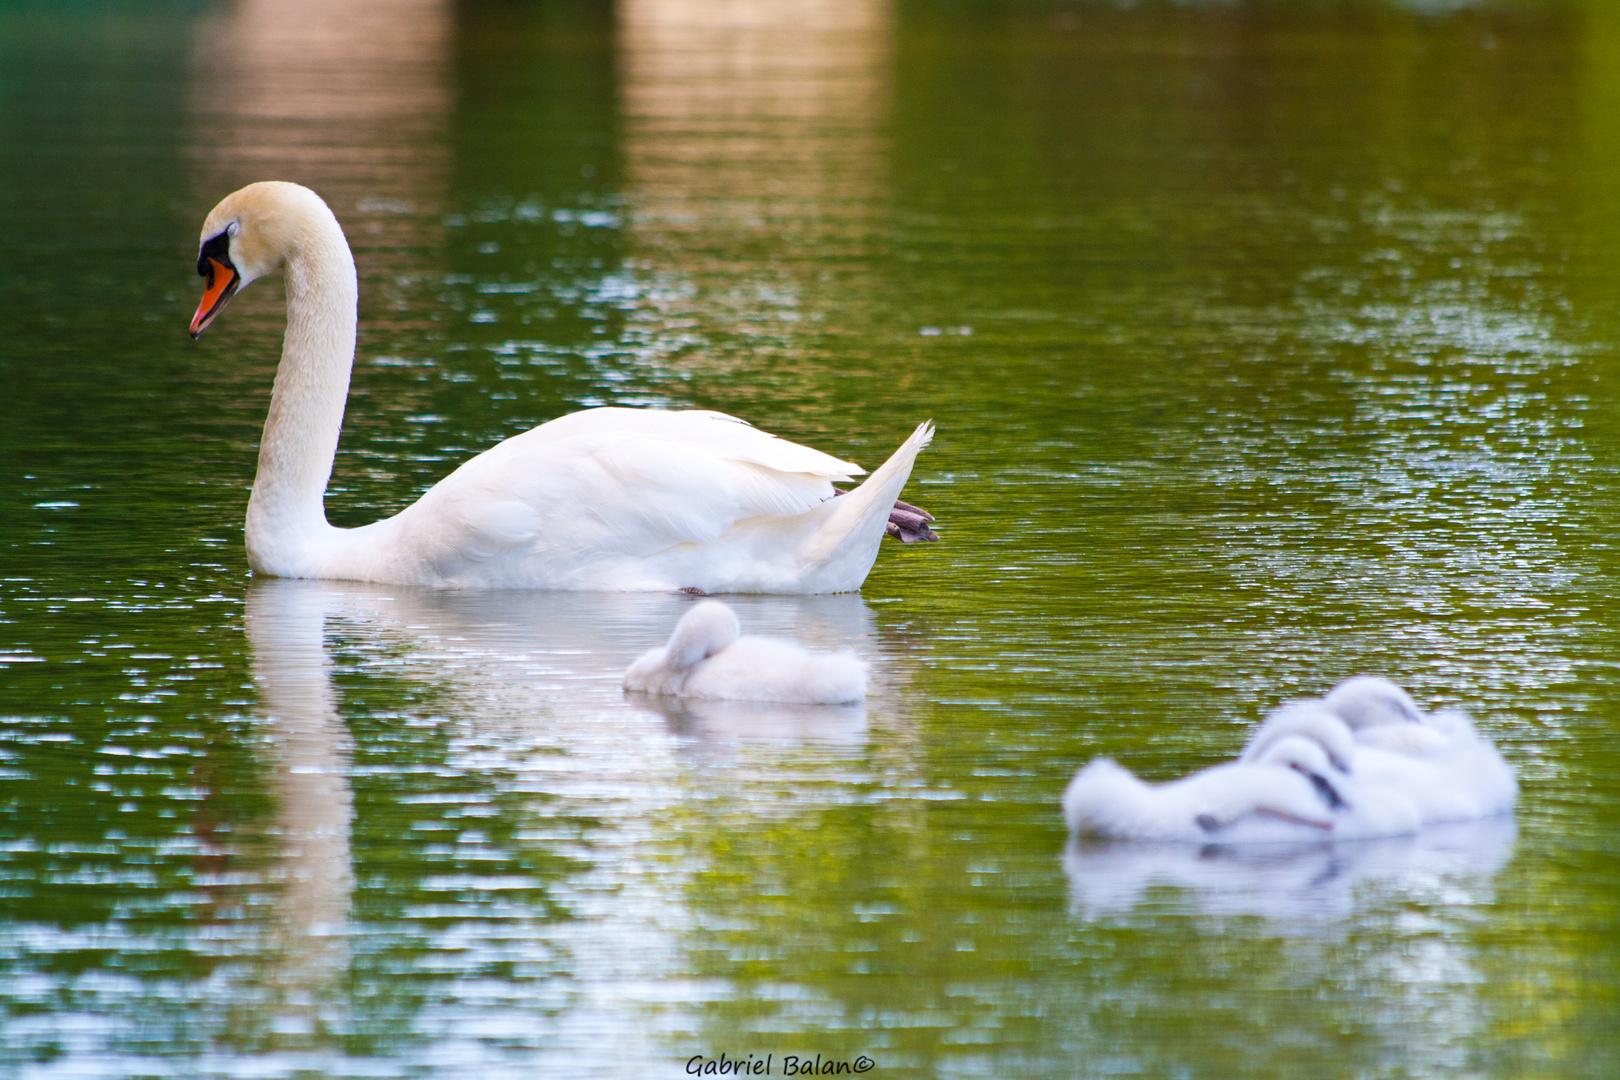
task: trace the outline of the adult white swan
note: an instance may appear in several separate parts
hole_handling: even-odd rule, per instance
[[[925,422],[861,486],[841,495],[832,485],[864,472],[858,466],[758,431],[740,420],[715,412],[598,408],[567,415],[505,441],[468,461],[398,515],[357,529],[329,526],[322,506],[341,428],[356,340],[358,283],[351,253],[335,216],[317,194],[296,184],[262,181],[227,196],[204,221],[197,269],[208,283],[190,330],[199,336],[237,291],[261,276],[284,272],[287,285],[287,327],[246,520],[249,565],[259,574],[438,586],[630,591],[816,593],[858,590],[870,569],[885,531],[904,540],[934,539],[926,512],[896,501],[917,455],[933,436]]]

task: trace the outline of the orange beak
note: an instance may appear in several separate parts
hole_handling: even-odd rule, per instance
[[[211,257],[207,259],[207,286],[190,326],[190,334],[196,340],[220,311],[224,308],[238,287],[240,279],[234,268]]]

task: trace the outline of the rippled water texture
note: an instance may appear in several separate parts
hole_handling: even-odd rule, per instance
[[[870,1057],[884,1077],[1603,1077],[1620,1073],[1620,718],[1615,390],[1620,219],[1620,19],[1608,4],[931,2],[280,0],[21,3],[0,5],[0,1072],[21,1077],[679,1077],[693,1055]],[[864,709],[659,708],[621,695],[618,674],[684,610],[681,596],[477,595],[249,579],[240,528],[282,328],[279,282],[249,288],[198,344],[188,340],[198,223],[227,190],[267,176],[303,181],[325,194],[354,243],[362,280],[360,353],[328,510],[343,525],[395,511],[472,451],[584,404],[709,406],[872,466],[923,418],[940,427],[907,492],[942,519],[942,544],[886,547],[862,596],[740,599],[745,627],[860,651],[877,685]],[[1361,670],[1394,676],[1425,702],[1468,708],[1521,773],[1515,821],[1303,854],[1068,848],[1056,800],[1073,769],[1100,752],[1158,779],[1229,757],[1265,709]]]

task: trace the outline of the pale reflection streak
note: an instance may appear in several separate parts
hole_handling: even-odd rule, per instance
[[[512,739],[513,750],[541,743],[592,757],[595,738],[577,726],[586,718],[612,717],[631,737],[643,737],[653,717],[670,737],[666,750],[677,754],[699,748],[707,757],[749,743],[809,743],[848,747],[865,745],[866,708],[817,708],[726,702],[676,702],[624,694],[621,679],[629,664],[646,649],[662,643],[691,600],[677,595],[611,594],[527,591],[447,592],[390,588],[347,583],[322,583],[330,604],[375,641],[390,641],[400,647],[397,659],[379,660],[377,667],[435,687],[442,696],[437,706],[463,718],[482,736]],[[803,597],[728,597],[748,633],[789,637],[817,650],[851,648],[870,659],[879,651],[872,612],[858,594]],[[893,686],[894,675],[881,663],[873,665],[873,685],[878,694]]]
[[[1482,961],[1488,954],[1471,939],[1470,926],[1483,924],[1495,899],[1495,878],[1513,852],[1516,823],[1510,815],[1427,829],[1413,837],[1305,847],[1202,848],[1160,844],[1070,845],[1064,854],[1073,910],[1088,919],[1161,926],[1189,915],[1214,922],[1198,934],[1214,951],[1240,955],[1256,932],[1237,919],[1260,917],[1259,935],[1286,941],[1286,963],[1297,972],[1319,973],[1335,988],[1352,988],[1379,1017],[1368,1029],[1382,1033],[1383,1051],[1373,1055],[1404,1062],[1415,1075],[1438,1075],[1454,1068],[1458,1054],[1480,1044],[1491,1021]],[[1115,987],[1115,994],[1152,997],[1152,983]]]
[[[350,748],[347,730],[339,716],[324,639],[326,599],[318,590],[254,590],[248,595],[245,627],[253,654],[253,670],[266,720],[271,787],[276,800],[275,832],[280,845],[279,962],[275,981],[291,1001],[310,998],[301,993],[333,982],[347,965],[347,926],[353,886],[350,846],[353,795],[349,784]]]
[[[1450,1066],[1459,1049],[1478,1045],[1491,1017],[1479,987],[1487,983],[1479,949],[1467,933],[1470,924],[1483,921],[1495,897],[1495,877],[1512,856],[1517,822],[1508,816],[1427,829],[1416,836],[1364,842],[1303,846],[1205,847],[1157,844],[1068,845],[1062,860],[1070,882],[1072,910],[1085,918],[1154,926],[1189,915],[1217,920],[1205,936],[1213,949],[1240,950],[1252,932],[1233,918],[1263,919],[1259,934],[1287,940],[1290,967],[1321,974],[1338,987],[1359,988],[1383,1015],[1375,1027],[1389,1041],[1388,1052],[1424,1076]],[[1152,995],[1151,986],[1112,988],[1121,996]],[[1379,948],[1366,948],[1361,942],[1388,936],[1393,926],[1393,938]],[[1417,1044],[1405,1036],[1415,1029],[1425,1033]]]
[[[417,248],[436,239],[449,168],[445,136],[451,104],[450,77],[452,6],[449,0],[238,0],[202,22],[197,38],[191,108],[198,201],[205,207],[245,183],[268,179],[293,180],[317,190],[332,207],[357,250],[362,279],[383,266],[395,275],[423,270],[402,248]]]
[[[1171,844],[1069,844],[1063,856],[1075,911],[1089,918],[1126,916],[1146,901],[1155,887],[1170,887],[1181,893],[1176,906],[1211,915],[1253,915],[1265,917],[1281,933],[1324,933],[1340,927],[1376,896],[1414,904],[1447,902],[1483,905],[1491,899],[1494,877],[1511,855],[1517,826],[1512,815],[1432,828],[1414,836],[1350,843],[1291,846],[1201,847]]]
[[[198,36],[193,112],[199,128],[198,151],[204,167],[220,174],[219,182],[237,184],[268,178],[296,179],[314,187],[405,198],[442,185],[443,150],[433,148],[449,112],[450,5],[444,0],[239,0],[203,24]]]
[[[653,317],[678,330],[696,324],[757,337],[788,337],[799,322],[819,318],[818,292],[838,288],[795,272],[790,266],[813,247],[823,268],[869,253],[876,203],[886,184],[890,17],[886,0],[809,0],[798,4],[767,0],[626,0],[619,6],[618,25],[626,180],[634,224],[627,231],[637,267],[658,285],[645,296]]]
[[[698,743],[710,751],[747,743],[808,743],[849,748],[866,744],[866,707],[804,707],[733,702],[678,702],[624,695],[622,673],[641,652],[663,642],[691,599],[674,595],[571,593],[531,591],[431,591],[351,583],[261,580],[251,590],[250,626],[257,655],[264,627],[297,626],[304,635],[319,621],[337,619],[366,639],[367,670],[435,687],[437,708],[460,719],[484,741],[506,739],[515,755],[541,744],[592,758],[604,750],[603,775],[620,775],[612,750],[600,741],[611,729],[632,740],[644,739],[650,720],[672,737],[663,750],[643,745],[643,754],[659,758]],[[748,633],[792,638],[817,651],[850,648],[872,661],[873,696],[888,699],[900,694],[899,676],[884,661],[872,612],[858,594],[803,597],[729,597]],[[320,708],[331,710],[330,661],[325,650],[283,634],[286,650],[273,670],[281,685],[296,687],[314,710],[315,686],[323,688]],[[589,717],[599,726],[593,735],[580,726]]]

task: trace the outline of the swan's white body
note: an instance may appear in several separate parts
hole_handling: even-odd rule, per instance
[[[864,472],[856,465],[775,437],[717,412],[600,408],[571,414],[509,439],[465,463],[396,516],[360,528],[339,530],[326,522],[323,503],[341,428],[356,338],[357,282],[351,253],[335,217],[315,193],[293,184],[260,183],[226,197],[205,222],[200,270],[213,252],[222,284],[211,283],[191,330],[199,335],[240,284],[279,270],[286,274],[288,324],[245,525],[249,563],[257,574],[435,586],[627,591],[693,589],[709,592],[825,593],[857,590],[872,566],[893,505],[933,430],[926,422],[862,485],[836,499],[833,484]]]
[[[1384,679],[1360,677],[1340,685],[1323,699],[1290,703],[1274,711],[1254,733],[1240,758],[1162,785],[1147,785],[1107,758],[1095,760],[1075,774],[1062,798],[1066,820],[1074,834],[1112,839],[1181,841],[1198,843],[1313,842],[1408,835],[1430,824],[1470,821],[1509,812],[1516,801],[1517,785],[1511,767],[1465,715],[1455,712],[1423,713],[1400,688]]]
[[[680,620],[666,645],[649,650],[630,667],[623,682],[626,690],[657,695],[705,699],[811,704],[844,704],[865,700],[867,666],[851,652],[813,653],[790,641],[742,636],[732,609],[715,600],[699,603]]]

